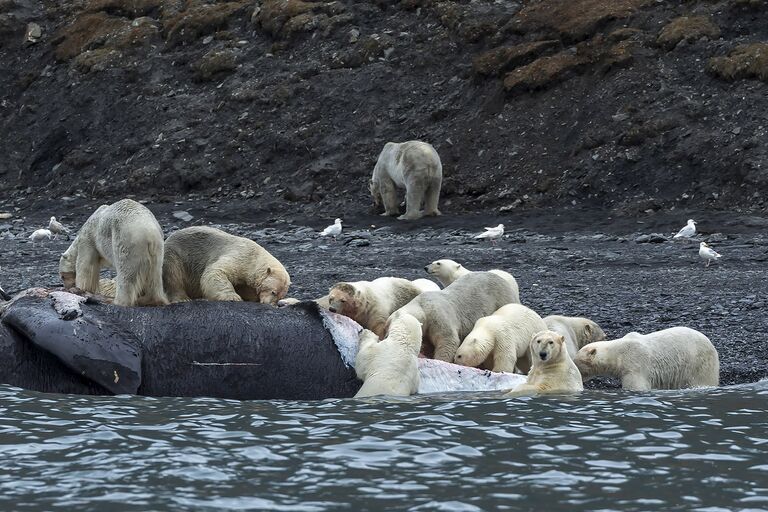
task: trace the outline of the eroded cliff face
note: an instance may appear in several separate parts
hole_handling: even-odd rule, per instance
[[[258,208],[349,213],[368,209],[367,179],[383,143],[417,138],[433,143],[444,163],[443,212],[482,211],[497,213],[544,206],[609,208],[630,213],[677,207],[766,210],[768,190],[768,3],[764,0],[680,1],[631,0],[445,1],[428,0],[312,1],[92,0],[60,1],[0,0],[0,190],[6,200],[19,202],[34,196],[81,196],[88,201],[128,196],[160,200],[187,193],[218,200],[234,196],[251,198]]]

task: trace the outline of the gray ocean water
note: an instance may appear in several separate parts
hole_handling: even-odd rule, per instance
[[[618,391],[588,391],[576,398],[503,399],[498,394],[413,397],[396,401],[331,400],[318,402],[247,402],[207,399],[60,396],[40,394],[0,385],[0,510],[333,510],[538,510],[660,510],[768,510],[768,381],[755,384],[709,390],[636,394]]]

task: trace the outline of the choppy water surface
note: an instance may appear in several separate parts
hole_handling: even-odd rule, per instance
[[[578,398],[502,399],[497,395],[417,397],[401,401],[243,402],[208,399],[158,399],[139,397],[89,397],[46,395],[0,386],[0,510],[76,508],[80,510],[234,509],[275,510],[579,510],[768,510],[768,382],[752,385],[706,391],[642,394],[588,391]]]

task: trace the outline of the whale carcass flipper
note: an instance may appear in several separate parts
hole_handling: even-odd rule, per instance
[[[94,320],[85,315],[60,314],[52,305],[53,300],[41,302],[38,298],[24,297],[17,300],[3,315],[2,322],[18,331],[36,346],[52,354],[65,364],[70,370],[95,382],[114,394],[136,394],[142,379],[140,343],[134,335],[117,325],[102,318]]]

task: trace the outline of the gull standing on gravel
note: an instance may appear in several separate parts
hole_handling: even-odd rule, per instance
[[[705,267],[708,267],[712,261],[719,259],[721,255],[709,247],[707,243],[701,241],[699,252],[700,257],[706,261]]]
[[[489,239],[493,245],[495,241],[503,236],[504,232],[504,224],[500,224],[495,227],[485,227],[485,232],[474,237],[476,239]]]
[[[32,241],[33,245],[37,242],[39,242],[47,238],[50,240],[52,235],[51,231],[47,229],[38,229],[31,234],[28,238]]]
[[[67,239],[69,239],[69,230],[62,224],[56,220],[56,217],[52,216],[49,222],[48,229],[54,236],[55,239],[57,235],[62,234],[67,236]]]
[[[696,233],[695,221],[693,219],[689,219],[684,227],[673,237],[674,239],[683,238],[689,238],[693,237]]]
[[[336,217],[334,224],[327,227],[320,233],[320,236],[332,236],[336,241],[336,237],[340,235],[342,231],[342,220]]]

